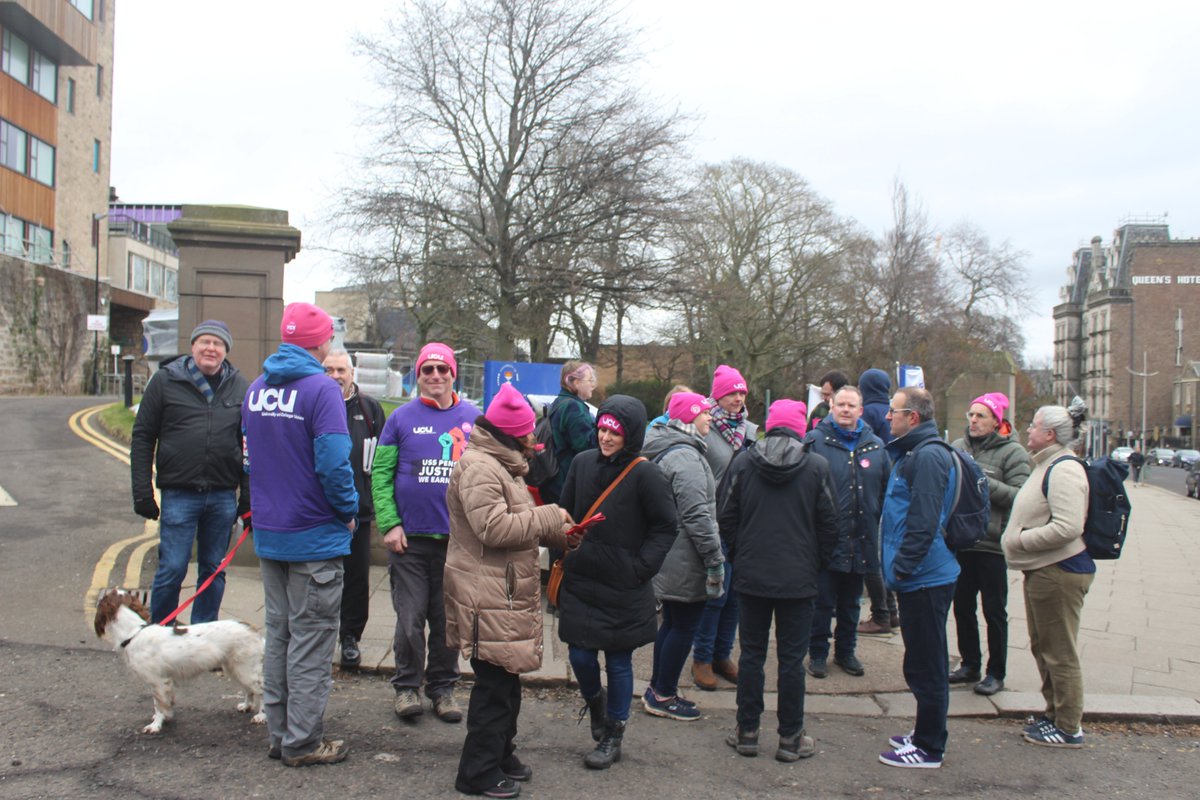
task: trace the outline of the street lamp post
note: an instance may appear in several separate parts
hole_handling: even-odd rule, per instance
[[[1140,450],[1145,456],[1146,434],[1147,381],[1148,377],[1156,376],[1158,372],[1148,372],[1147,362],[1148,358],[1147,351],[1143,352],[1143,371],[1138,372],[1126,367],[1127,370],[1131,375],[1141,377],[1143,381],[1142,414]]]
[[[100,214],[92,214],[92,242],[95,254],[94,313],[97,317],[100,313],[100,222],[107,217],[108,213]],[[92,369],[92,394],[99,396],[98,350],[98,341],[99,331],[95,329],[94,334]]]

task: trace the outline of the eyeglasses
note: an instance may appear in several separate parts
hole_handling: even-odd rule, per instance
[[[912,413],[914,409],[906,408],[902,408],[898,409],[889,407],[886,415],[892,416],[903,413]]]
[[[444,364],[426,364],[422,366],[420,371],[423,376],[431,376],[436,372],[441,375],[446,375],[450,374],[450,367]]]
[[[967,412],[966,417],[968,419],[982,419],[986,418],[991,415],[987,413]]]

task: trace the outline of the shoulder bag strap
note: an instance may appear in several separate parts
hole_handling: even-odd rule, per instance
[[[595,514],[603,502],[609,495],[639,463],[647,461],[646,457],[638,456],[629,463],[624,469],[596,500],[584,517],[585,520],[589,518]]]

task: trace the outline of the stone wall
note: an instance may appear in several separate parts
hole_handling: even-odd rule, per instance
[[[0,256],[0,394],[46,393],[51,394],[76,394],[85,392],[89,384],[93,335],[86,330],[86,318],[94,303],[95,282],[91,279],[46,265],[35,264],[7,256]],[[108,353],[107,335],[101,334],[100,340],[101,353]],[[101,298],[107,304],[107,286],[101,286]]]

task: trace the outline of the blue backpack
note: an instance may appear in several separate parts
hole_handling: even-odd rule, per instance
[[[1047,468],[1042,481],[1043,496],[1048,496],[1050,472],[1056,464],[1065,461],[1076,461],[1084,467],[1089,486],[1087,513],[1083,537],[1088,554],[1095,560],[1114,560],[1120,557],[1127,532],[1132,507],[1123,486],[1129,470],[1128,464],[1101,457],[1089,463],[1075,456],[1067,455],[1056,459]]]
[[[955,466],[956,482],[951,510],[943,530],[943,535],[948,548],[953,551],[969,550],[986,536],[990,515],[989,487],[986,475],[970,454],[939,439],[932,439],[929,443],[936,442],[950,451]],[[924,445],[918,446],[914,452]]]

